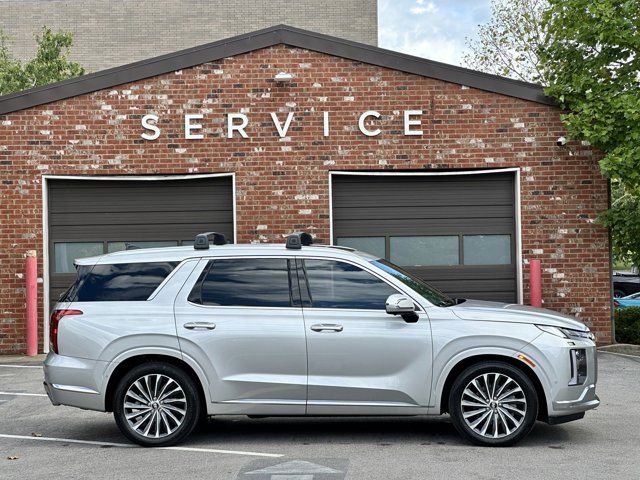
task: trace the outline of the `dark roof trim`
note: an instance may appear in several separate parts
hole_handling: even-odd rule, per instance
[[[124,84],[267,47],[284,44],[374,65],[441,80],[548,105],[557,105],[552,99],[544,95],[543,89],[538,85],[489,74],[429,60],[343,39],[283,25],[279,25],[261,30],[117,67],[93,73],[56,83],[11,94],[0,97],[0,115]]]

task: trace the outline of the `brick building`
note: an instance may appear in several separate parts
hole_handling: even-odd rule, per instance
[[[237,242],[282,241],[284,235],[297,230],[308,230],[321,242],[358,246],[405,266],[454,296],[528,303],[528,261],[534,258],[542,260],[544,305],[577,316],[592,327],[600,343],[611,343],[610,274],[608,232],[593,220],[608,204],[607,180],[599,173],[597,151],[580,143],[556,144],[563,131],[559,110],[538,86],[435,62],[290,27],[280,26],[71,80],[0,98],[0,257],[1,353],[18,352],[24,349],[24,262],[27,251],[36,250],[40,265],[43,329],[46,333],[48,303],[73,279],[73,258],[123,249],[127,241],[143,246],[187,244],[200,231],[219,230]]]
[[[12,53],[22,60],[32,58],[36,48],[34,36],[45,25],[54,29],[63,29],[74,33],[74,45],[69,58],[79,62],[89,73],[222,39],[278,24],[285,24],[372,45],[377,45],[377,0],[135,0],[0,0],[0,29],[7,35],[7,43]]]

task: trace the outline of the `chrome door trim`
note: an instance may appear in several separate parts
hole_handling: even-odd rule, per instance
[[[343,331],[343,327],[342,325],[334,324],[314,324],[309,328],[313,331],[317,332],[328,331],[337,332],[341,332]]]
[[[200,329],[213,330],[216,328],[216,324],[211,322],[199,322],[195,321],[197,322],[188,322],[183,324],[184,328],[189,330]]]

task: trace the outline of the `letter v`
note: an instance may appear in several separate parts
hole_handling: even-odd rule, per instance
[[[270,114],[273,122],[277,130],[280,137],[282,138],[286,136],[295,112],[289,112],[283,128],[280,122],[276,113],[272,112]]]

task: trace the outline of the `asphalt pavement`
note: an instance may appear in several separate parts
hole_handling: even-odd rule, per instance
[[[447,417],[333,418],[278,418],[216,417],[179,447],[165,449],[143,449],[130,444],[119,432],[110,414],[51,405],[42,388],[42,369],[36,364],[0,361],[0,479],[17,479],[201,479],[303,480],[358,479],[510,479],[514,478],[543,479],[587,478],[602,479],[640,479],[640,358],[601,353],[599,359],[599,381],[597,390],[602,402],[600,407],[579,421],[556,426],[538,423],[531,434],[517,446],[509,448],[485,448],[469,445],[459,438]]]

